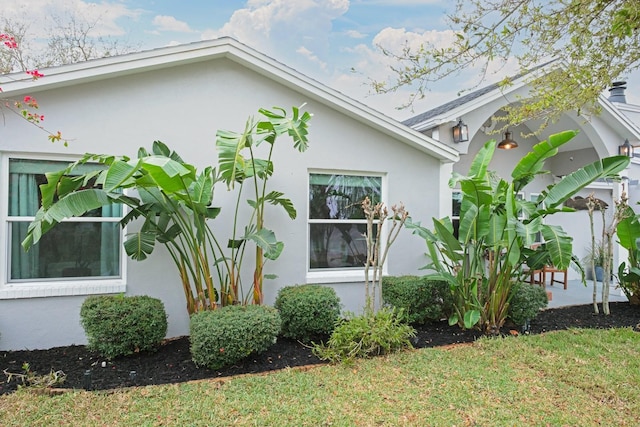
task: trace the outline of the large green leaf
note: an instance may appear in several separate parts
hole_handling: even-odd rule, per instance
[[[283,197],[284,193],[273,191],[265,196],[265,201],[273,205],[278,205],[283,207],[287,213],[290,219],[295,219],[297,215],[296,210],[291,200]]]
[[[498,246],[504,246],[504,242],[506,237],[507,217],[504,213],[500,214],[495,212],[490,215],[488,223],[489,227],[485,242],[488,247],[492,248]]]
[[[572,238],[561,228],[562,227],[544,224],[541,231],[545,241],[545,246],[552,264],[559,269],[566,269],[569,267],[572,257]]]
[[[243,149],[251,144],[250,134],[253,128],[252,121],[250,118],[245,125],[245,130],[242,134],[224,130],[217,131],[216,136],[216,145],[218,153],[218,165],[220,177],[227,185],[229,189],[233,188],[235,182],[243,181],[244,177],[242,174],[246,167],[247,162],[244,158],[241,153]]]
[[[474,158],[470,166],[469,171],[469,177],[475,177],[481,179],[485,178],[488,166],[492,159],[497,145],[495,140],[491,140],[486,142],[482,148],[478,152]]]
[[[75,217],[79,217],[92,210],[107,205],[111,204],[112,200],[103,189],[86,189],[69,194],[64,198],[52,205],[45,213],[43,220],[50,222],[60,222],[65,219]]]
[[[203,209],[211,204],[213,197],[214,180],[215,172],[211,167],[207,167],[202,173],[197,176],[190,189],[189,193],[193,203],[202,207]]]
[[[112,199],[103,189],[86,189],[68,194],[65,198],[59,200],[50,206],[49,209],[40,208],[28,229],[28,233],[26,237],[22,242],[22,246],[27,250],[34,244],[38,242],[43,234],[55,225],[68,218],[79,217],[93,210],[112,203]]]
[[[293,107],[291,116],[287,116],[285,110],[281,108],[274,107],[278,112],[265,109],[259,109],[260,113],[264,115],[272,126],[274,131],[278,136],[286,133],[293,139],[295,148],[302,152],[308,148],[308,123],[312,116],[307,112],[300,114],[299,108]],[[258,126],[263,129],[268,129],[263,125]]]
[[[155,242],[156,233],[139,231],[128,235],[124,243],[124,247],[128,256],[135,260],[141,261],[146,259],[153,251]]]
[[[632,208],[627,206],[624,213],[625,217],[618,225],[616,231],[620,245],[629,251],[635,251],[637,247],[636,244],[637,239],[640,238],[640,223]]]
[[[534,179],[536,175],[542,170],[545,160],[557,154],[559,147],[565,144],[575,137],[577,131],[571,130],[551,135],[548,140],[542,141],[534,145],[531,152],[527,154],[521,159],[513,170],[511,175],[513,179],[515,191],[518,192]]]
[[[138,172],[141,160],[126,161],[122,160],[117,160],[112,163],[105,176],[104,187],[105,189],[110,192],[123,187],[130,187],[133,183],[132,176],[137,172]]]
[[[472,310],[466,311],[464,314],[464,326],[466,329],[470,329],[474,327],[480,320],[481,316],[481,314],[479,310],[474,309]]]
[[[581,168],[562,178],[562,180],[551,187],[544,197],[544,203],[547,208],[553,208],[563,203],[583,188],[599,178],[603,178],[614,177],[628,166],[630,162],[630,158],[625,156],[614,156],[598,160]]]
[[[150,156],[145,158],[141,159],[140,167],[144,169],[158,186],[166,193],[182,192],[186,193],[189,186],[196,177],[192,175],[192,171],[180,163],[166,157],[160,156]]]
[[[277,241],[276,237],[274,232],[265,228],[259,230],[251,229],[246,229],[244,239],[253,241],[258,246],[263,249],[265,258],[273,260],[278,258],[282,251],[284,246],[282,242]]]

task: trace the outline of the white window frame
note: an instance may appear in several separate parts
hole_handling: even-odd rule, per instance
[[[15,159],[36,160],[74,163],[79,157],[65,155],[13,153],[1,153],[0,160],[0,246],[4,255],[0,260],[0,300],[42,297],[83,295],[114,293],[122,293],[126,291],[127,258],[124,249],[120,245],[120,264],[121,268],[120,277],[114,278],[73,278],[9,281],[11,257],[10,251],[9,228],[11,223],[9,215],[9,159]],[[114,218],[113,221],[119,221],[121,218]]]
[[[310,224],[314,223],[331,222],[335,222],[335,220],[313,220],[309,218],[309,195],[310,177],[312,174],[335,175],[358,176],[364,176],[377,177],[381,178],[381,201],[387,206],[387,175],[384,173],[369,171],[339,170],[315,169],[309,169],[307,172],[305,193],[306,197],[305,216],[306,214],[306,283],[337,283],[360,282],[365,281],[364,268],[354,268],[316,269],[312,270],[310,267]],[[382,239],[386,238],[386,233],[388,229],[386,222],[382,229]],[[383,275],[388,274],[387,263],[383,264]],[[349,222],[356,222],[359,220],[349,220]],[[366,224],[366,219],[361,221]]]

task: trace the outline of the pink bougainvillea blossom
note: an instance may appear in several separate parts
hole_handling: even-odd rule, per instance
[[[44,77],[44,74],[40,73],[37,69],[35,70],[26,71],[27,74],[32,76],[34,80],[37,80],[39,78]]]
[[[18,45],[14,37],[7,34],[0,34],[0,42],[1,42],[7,47],[11,49],[17,49]]]

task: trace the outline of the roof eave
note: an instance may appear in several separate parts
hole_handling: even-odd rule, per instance
[[[227,37],[218,39],[162,48],[107,58],[103,58],[44,70],[45,77],[35,80],[20,73],[11,74],[3,85],[3,97],[10,98],[46,90],[165,68],[223,57],[240,64],[285,86],[305,93],[309,98],[331,106],[346,115],[380,131],[444,162],[454,162],[458,160],[458,152],[440,142],[414,131],[401,123],[346,96],[243,44],[232,38]]]

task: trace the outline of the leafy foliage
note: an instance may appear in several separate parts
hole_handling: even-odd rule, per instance
[[[449,316],[453,309],[453,298],[447,281],[435,280],[425,276],[384,276],[382,280],[382,296],[385,303],[397,309],[401,309],[409,324],[420,324],[432,321],[438,321]]]
[[[276,191],[267,192],[267,182],[274,172],[274,165],[272,161],[273,150],[278,136],[288,135],[292,140],[296,149],[303,153],[308,147],[308,123],[312,116],[307,112],[301,113],[300,109],[293,107],[290,116],[282,108],[276,107],[271,111],[263,109],[258,110],[267,120],[257,122],[252,118],[246,120],[244,132],[217,131],[216,139],[220,180],[224,182],[231,191],[238,184],[238,197],[248,181],[254,198],[246,201],[252,209],[248,225],[245,226],[242,234],[235,220],[232,235],[227,246],[231,252],[227,264],[228,274],[222,292],[223,304],[232,303],[238,300],[242,288],[241,269],[247,243],[251,242],[256,245],[254,279],[252,285],[254,303],[261,304],[263,300],[263,270],[265,259],[274,260],[278,258],[285,245],[276,239],[275,234],[264,226],[266,204],[282,207],[291,219],[296,219],[297,213],[291,201],[283,197],[283,193]],[[268,143],[267,158],[256,158],[256,149],[264,142]],[[239,196],[234,210],[237,212],[241,201]]]
[[[202,312],[191,315],[190,326],[191,353],[194,361],[197,365],[215,369],[232,364],[254,353],[259,353],[267,350],[275,341],[281,329],[281,320],[278,311],[271,307],[253,305],[247,306],[234,305],[223,307],[219,310]]]
[[[433,219],[433,231],[409,220],[405,226],[426,240],[429,262],[426,267],[435,271],[431,278],[448,282],[454,297],[454,311],[449,320],[451,324],[457,324],[464,328],[478,327],[488,334],[497,334],[507,316],[512,283],[524,279],[524,265],[536,270],[547,264],[552,264],[560,269],[566,269],[572,261],[576,262],[572,254],[572,239],[560,227],[545,224],[542,219],[557,212],[569,212],[574,210],[563,206],[563,202],[596,179],[615,176],[629,164],[630,159],[622,155],[595,161],[566,176],[543,191],[536,201],[519,200],[516,195],[538,174],[545,173],[542,169],[545,160],[556,154],[559,147],[568,142],[575,136],[576,131],[566,131],[552,136],[534,146],[531,152],[524,156],[513,169],[511,183],[489,171],[488,167],[497,145],[495,140],[488,141],[478,152],[472,162],[467,177],[455,174],[450,181],[451,187],[459,186],[462,194],[459,231],[456,238],[450,218]],[[540,232],[546,241],[535,250],[530,249],[534,236]],[[526,213],[526,218],[519,218],[518,212]]]
[[[340,321],[326,344],[318,344],[314,346],[313,351],[319,358],[335,363],[351,363],[357,358],[366,358],[399,351],[403,349],[412,347],[410,339],[415,336],[415,330],[404,322],[404,315],[399,311],[388,307],[384,307],[374,313],[368,310],[362,315],[349,317]]]
[[[518,282],[512,286],[508,316],[515,325],[521,326],[532,320],[537,316],[541,309],[545,308],[548,304],[548,299],[547,294],[544,288],[540,286],[531,284],[524,282]]]
[[[282,321],[282,336],[298,340],[305,343],[309,343],[314,340],[322,339],[330,335],[335,326],[340,314],[340,300],[333,288],[317,285],[302,285],[281,288],[275,301],[274,307],[279,311]]]
[[[628,254],[627,262],[622,261],[618,268],[618,276],[621,288],[631,303],[640,305],[640,214],[638,216],[630,206],[626,206],[623,214],[624,218],[618,223],[616,231],[620,245],[627,250]]]
[[[247,301],[242,297],[241,266],[247,243],[252,242],[256,248],[256,264],[253,276],[254,302],[262,302],[263,257],[276,260],[284,248],[273,232],[264,226],[264,202],[285,207],[291,218],[295,218],[295,211],[291,202],[279,192],[264,194],[267,177],[273,173],[272,162],[254,159],[249,142],[267,141],[272,147],[278,135],[293,135],[295,147],[301,150],[307,147],[307,123],[312,116],[294,107],[290,117],[280,108],[276,112],[260,109],[267,120],[255,122],[249,119],[244,133],[239,135],[224,131],[218,132],[219,169],[209,166],[199,172],[195,166],[184,161],[179,154],[160,141],[155,141],[150,152],[140,147],[136,160],[121,156],[88,154],[62,171],[47,174],[47,183],[40,186],[42,197],[42,205],[29,227],[27,236],[21,245],[27,250],[38,242],[44,234],[66,218],[81,216],[94,209],[113,204],[127,205],[131,211],[120,221],[123,227],[139,218],[143,219],[142,225],[128,236],[123,244],[127,254],[134,260],[144,261],[160,243],[166,247],[177,269],[183,288],[189,313],[216,308],[218,297],[223,305]],[[229,257],[209,223],[220,213],[220,208],[212,206],[215,183],[222,181],[232,186],[236,179],[242,183],[246,177],[253,177],[257,199],[248,203],[254,209],[242,236],[238,236],[239,206],[234,211],[234,224]],[[96,163],[104,168],[79,175],[75,167],[86,163]],[[250,150],[250,159],[244,159],[241,152],[246,148]],[[96,186],[85,188],[89,182],[95,182]],[[258,186],[257,176],[261,177],[262,188]],[[238,192],[238,204],[241,199],[241,188]]]
[[[153,351],[165,337],[167,330],[167,318],[163,303],[159,299],[142,296],[102,295],[88,297],[82,304],[80,314],[81,322],[88,339],[88,346],[105,357],[110,358],[128,355],[141,351]]]
[[[504,120],[504,127],[535,118],[541,119],[544,125],[566,111],[595,112],[598,96],[620,76],[637,69],[640,64],[640,51],[638,17],[640,13],[640,4],[635,0],[538,2],[534,0],[458,0],[456,11],[448,16],[454,35],[452,42],[444,46],[425,41],[419,45],[405,44],[399,52],[395,47],[381,50],[388,56],[396,60],[397,64],[392,67],[395,76],[392,82],[374,82],[374,88],[379,92],[389,92],[404,86],[412,87],[414,95],[411,100],[423,98],[434,82],[480,64],[483,74],[489,69],[504,65],[515,58],[522,73],[526,73],[553,59],[552,72],[543,74],[534,71],[527,76],[534,89],[531,97],[506,108],[507,115],[495,118]],[[501,84],[506,86],[512,82],[506,78]]]

